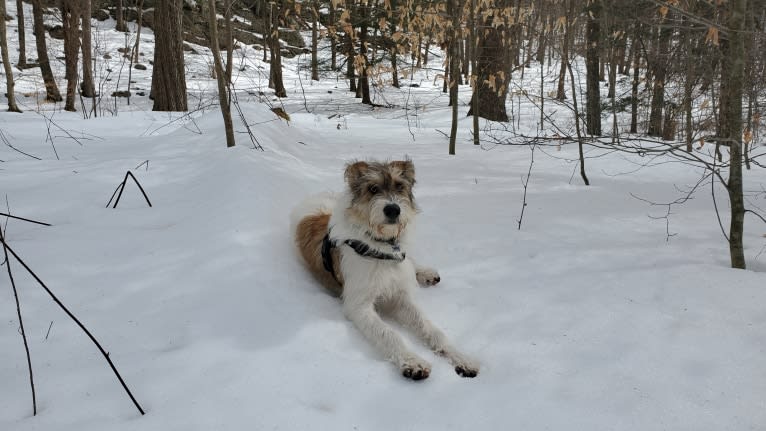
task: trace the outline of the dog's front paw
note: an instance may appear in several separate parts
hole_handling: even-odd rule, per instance
[[[479,367],[471,364],[459,364],[455,366],[455,371],[459,376],[467,378],[472,378],[477,376],[479,371]]]
[[[465,356],[457,352],[453,351],[446,355],[454,367],[455,372],[461,377],[470,378],[476,377],[479,372],[479,367],[477,363]]]
[[[411,358],[403,361],[400,367],[403,377],[414,380],[422,380],[429,377],[431,369],[429,363],[421,359]]]
[[[418,283],[422,286],[431,286],[435,285],[440,282],[440,278],[439,274],[435,269],[427,268],[418,268],[416,271],[416,276]]]

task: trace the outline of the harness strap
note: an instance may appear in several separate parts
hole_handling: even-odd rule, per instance
[[[330,273],[337,282],[338,280],[334,267],[332,260],[331,250],[336,247],[336,243],[329,238],[329,230],[323,239],[321,251],[322,261],[324,269]]]
[[[391,260],[397,262],[402,262],[406,257],[405,252],[398,255],[382,252],[371,247],[366,243],[359,240],[351,239],[347,239],[342,243],[349,246],[359,255],[363,257],[372,258],[382,260]],[[331,274],[336,281],[339,281],[333,265],[331,250],[337,246],[337,242],[330,239],[330,231],[323,238],[321,251],[322,261],[324,269]],[[398,244],[387,241],[396,251],[400,250]]]

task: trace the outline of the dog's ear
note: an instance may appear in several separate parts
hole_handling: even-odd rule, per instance
[[[358,161],[347,164],[344,175],[347,184],[351,185],[357,183],[360,178],[366,173],[369,167],[368,163],[363,161]]]
[[[401,176],[411,184],[415,184],[415,171],[414,164],[411,160],[407,159],[405,160],[393,161],[388,164],[393,168],[397,169],[401,172]]]

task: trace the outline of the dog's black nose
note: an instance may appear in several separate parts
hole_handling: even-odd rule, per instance
[[[396,220],[400,214],[401,211],[399,206],[396,204],[387,204],[383,209],[384,215],[390,220]]]

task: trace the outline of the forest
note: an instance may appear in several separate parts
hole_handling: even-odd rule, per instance
[[[766,268],[766,123],[766,0],[1,0],[0,26],[5,112],[0,112],[0,237],[2,244],[0,363],[0,429],[27,430],[54,429],[435,429],[760,429],[765,422],[766,368],[759,359],[766,347],[764,272]],[[460,381],[436,361],[427,384],[401,381],[349,326],[335,299],[322,292],[294,254],[286,220],[291,208],[309,194],[343,189],[345,164],[355,160],[407,158],[417,167],[418,252],[442,274],[442,284],[416,294],[429,316],[483,365],[475,381]]]

